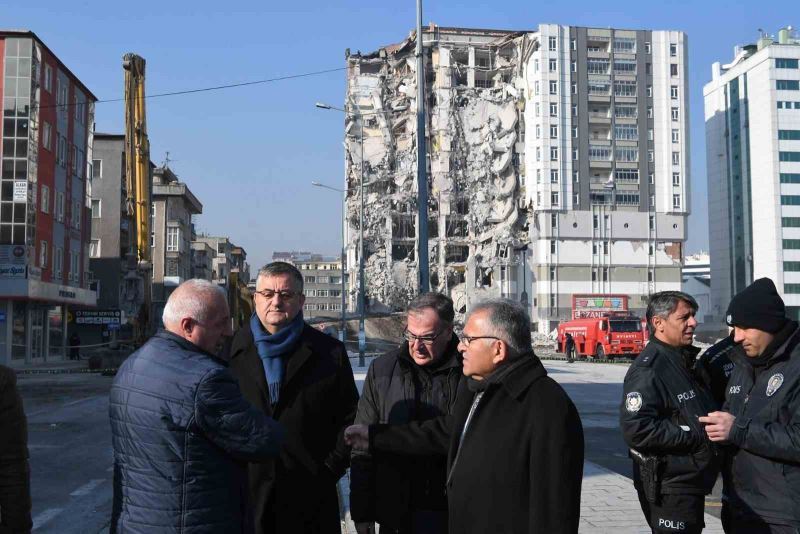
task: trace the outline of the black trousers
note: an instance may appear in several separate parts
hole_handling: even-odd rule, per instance
[[[417,510],[412,512],[407,525],[402,528],[393,528],[381,525],[380,530],[380,534],[447,534],[448,530],[448,511],[437,511]]]
[[[704,508],[705,500],[703,495],[683,494],[663,494],[656,504],[648,502],[642,491],[637,489],[639,500],[644,514],[653,533],[658,534],[670,533],[695,534],[700,534],[704,527]]]
[[[794,526],[774,524],[768,524],[757,518],[753,517],[748,517],[737,514],[735,509],[725,501],[723,501],[721,518],[723,527],[726,534],[796,534],[800,533],[800,528]]]

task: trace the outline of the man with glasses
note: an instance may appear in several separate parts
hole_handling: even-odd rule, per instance
[[[379,423],[402,424],[412,421],[423,421],[451,413],[459,384],[463,377],[457,337],[453,333],[453,300],[443,295],[431,292],[419,295],[408,306],[404,342],[396,349],[374,360],[367,374],[355,422],[364,425]],[[446,458],[445,453],[416,457],[387,454],[374,457],[361,451],[353,451],[351,473],[350,512],[358,534],[373,533],[375,522],[380,523],[381,533],[420,533],[443,534],[447,532],[447,501],[445,492]]]
[[[350,452],[343,439],[343,431],[353,420],[359,398],[347,352],[341,342],[310,327],[303,319],[303,277],[297,268],[285,262],[273,262],[259,270],[254,297],[255,311],[251,318],[236,334],[230,348],[230,367],[239,382],[244,396],[254,405],[284,425],[288,434],[281,455],[276,461],[249,464],[248,473],[255,534],[270,534],[276,532],[309,533],[332,533],[341,531],[336,483],[349,466]]]
[[[551,379],[531,347],[530,320],[524,308],[517,303],[502,298],[479,302],[470,310],[458,349],[463,354],[463,374],[469,378],[461,383],[452,415],[396,426],[383,424],[355,425],[346,430],[346,439],[354,448],[398,454],[419,455],[446,452],[448,459],[447,491],[449,515],[449,532],[455,534],[479,534],[499,532],[510,534],[577,534],[579,524],[584,442],[581,421],[575,406],[561,387]]]

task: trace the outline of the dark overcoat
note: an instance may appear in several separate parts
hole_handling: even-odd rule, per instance
[[[305,324],[298,346],[288,358],[285,375],[276,407],[270,403],[265,372],[248,321],[236,334],[230,349],[230,368],[239,381],[244,396],[255,406],[281,423],[288,431],[279,459],[262,463],[250,463],[248,470],[251,504],[257,534],[290,533],[341,533],[336,483],[349,466],[350,452],[343,439],[343,430],[353,422],[358,402],[358,395],[347,353],[341,342]]]
[[[27,423],[23,408],[22,400],[16,386],[16,376],[14,370],[0,365],[0,533],[10,532],[17,533],[31,532],[31,520],[30,471],[28,459],[27,438]]]

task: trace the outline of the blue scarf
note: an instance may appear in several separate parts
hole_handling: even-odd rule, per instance
[[[269,391],[270,400],[273,407],[277,405],[281,385],[285,374],[287,357],[293,352],[299,340],[305,324],[301,312],[285,327],[274,334],[269,334],[263,327],[259,318],[255,313],[251,316],[250,325],[258,354],[262,361]]]

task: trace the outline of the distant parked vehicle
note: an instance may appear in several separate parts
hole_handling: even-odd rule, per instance
[[[638,316],[623,314],[610,314],[602,317],[575,319],[562,323],[558,326],[557,347],[558,352],[565,352],[565,335],[568,331],[574,339],[576,355],[601,359],[612,359],[618,356],[636,357],[643,349],[647,340],[642,321]]]

